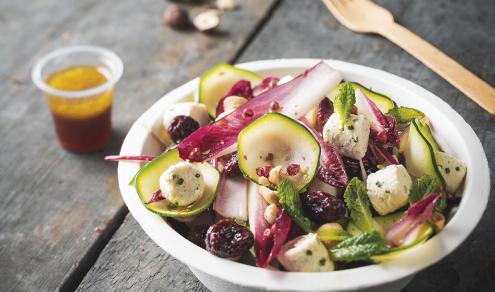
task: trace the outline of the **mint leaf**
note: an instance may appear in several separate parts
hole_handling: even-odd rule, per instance
[[[287,179],[284,179],[278,187],[277,191],[279,195],[279,200],[281,205],[287,212],[294,222],[301,227],[304,231],[308,233],[312,232],[314,225],[312,221],[303,215],[298,189],[291,184]]]
[[[364,232],[370,232],[374,230],[374,221],[371,214],[370,208],[370,204],[365,185],[362,181],[355,177],[349,182],[349,183],[345,191],[344,196],[344,200],[347,207],[350,211],[352,219],[360,230]]]
[[[401,107],[395,108],[390,109],[387,114],[395,117],[397,123],[406,123],[410,122],[415,119],[420,119],[424,117],[424,113],[416,109],[402,106]]]
[[[338,244],[337,246],[330,251],[333,259],[337,261],[343,261],[348,262],[360,260],[368,260],[371,256],[380,255],[390,250],[387,246],[387,241],[376,231],[371,232],[362,234],[346,239]]]
[[[339,85],[339,92],[335,97],[333,103],[335,111],[337,112],[340,118],[341,122],[341,128],[342,130],[349,119],[352,109],[355,103],[355,91],[353,87],[351,82],[345,82]]]
[[[435,192],[440,192],[441,190],[440,184],[436,178],[432,176],[425,175],[425,176],[420,177],[412,187],[409,194],[409,201],[411,205],[419,201],[426,196]],[[434,212],[440,212],[444,209],[446,205],[446,200],[445,195],[442,191],[442,195],[435,205]]]

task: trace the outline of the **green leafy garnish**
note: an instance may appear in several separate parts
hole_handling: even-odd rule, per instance
[[[347,207],[350,211],[352,219],[360,230],[364,232],[370,232],[375,230],[375,226],[370,209],[370,204],[367,193],[365,184],[360,180],[358,178],[354,177],[349,183],[345,191],[344,196],[344,200]]]
[[[345,82],[339,85],[339,91],[335,97],[333,102],[334,108],[338,114],[340,118],[341,124],[341,130],[343,130],[345,125],[349,119],[353,107],[355,103],[355,91],[353,87],[351,82]]]
[[[373,231],[355,236],[347,239],[341,242],[334,248],[330,251],[333,259],[337,261],[343,261],[348,262],[360,260],[369,260],[373,256],[379,255],[389,251],[389,249],[387,246],[387,241],[383,238],[381,234],[376,231]]]
[[[419,201],[426,196],[435,192],[441,192],[442,190],[440,185],[438,181],[435,177],[427,175],[423,175],[425,176],[420,177],[412,187],[409,194],[409,201],[411,205]],[[442,192],[442,194],[440,198],[435,205],[434,210],[436,212],[440,212],[446,207],[446,202],[445,193]]]
[[[304,231],[308,233],[312,232],[314,224],[312,221],[303,215],[298,189],[291,184],[287,179],[284,179],[278,187],[277,191],[279,195],[279,200],[281,205],[287,212],[294,222],[301,227]]]
[[[390,109],[387,114],[395,117],[397,123],[406,123],[410,122],[415,119],[419,119],[424,118],[425,114],[419,110],[412,108],[401,106],[402,107],[394,108]]]

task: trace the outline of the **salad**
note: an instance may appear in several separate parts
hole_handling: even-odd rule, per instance
[[[299,272],[323,272],[351,268],[389,260],[401,252],[424,242],[442,229],[460,201],[460,191],[467,170],[464,162],[443,151],[435,139],[429,119],[420,110],[397,105],[391,98],[350,80],[343,80],[341,73],[321,62],[297,76],[260,76],[255,73],[224,64],[218,65],[201,75],[195,102],[183,102],[168,106],[152,128],[152,134],[164,147],[161,156],[110,156],[107,160],[130,160],[147,162],[131,181],[146,208],[164,217],[177,232],[215,256],[266,269]]]

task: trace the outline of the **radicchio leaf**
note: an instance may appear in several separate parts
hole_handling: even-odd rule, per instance
[[[289,233],[291,229],[292,221],[290,217],[283,208],[281,212],[270,229],[266,229],[263,233],[263,237],[259,241],[255,240],[256,265],[263,268],[267,267],[273,259],[275,259],[282,246],[287,240]]]
[[[219,214],[224,217],[238,219],[246,221],[248,220],[247,209],[247,181],[242,177],[230,177],[225,173],[223,172],[218,192],[213,205],[213,209]]]
[[[339,72],[335,70],[322,61],[316,65],[303,73],[289,82],[273,88],[255,97],[239,108],[230,114],[212,124],[202,127],[183,140],[178,146],[178,150],[181,158],[187,160],[198,162],[214,158],[220,154],[224,155],[234,151],[238,135],[241,130],[255,120],[264,114],[269,112],[275,101],[279,107],[279,111],[289,117],[294,119],[298,119],[319,103],[324,95],[338,84],[342,78]]]
[[[385,238],[394,246],[400,246],[404,241],[408,234],[412,231],[417,227],[423,224],[431,215],[433,211],[436,202],[441,196],[441,192],[435,192],[425,197],[411,206],[406,212],[405,217],[400,220],[394,224],[391,228],[387,230],[385,234]]]
[[[325,142],[320,134],[314,129],[310,125],[309,121],[305,118],[299,119],[303,122],[313,135],[320,145],[321,150],[320,157],[320,166],[317,175],[318,178],[324,182],[335,187],[339,187],[343,188],[347,185],[349,181],[342,158],[337,152],[334,146],[330,144]]]
[[[356,89],[355,92],[356,102],[356,106],[359,114],[366,116],[370,122],[370,134],[372,138],[378,142],[383,143],[388,142],[388,132],[387,134],[388,123],[386,118],[373,101],[370,100],[360,89]]]
[[[389,164],[399,164],[399,162],[393,157],[389,151],[388,151],[382,146],[378,144],[370,143],[369,146],[375,156],[376,157],[385,162]]]
[[[160,201],[165,200],[165,198],[163,197],[161,189],[158,189],[158,190],[154,192],[148,200],[148,201],[145,202],[145,204],[149,204]]]
[[[390,115],[385,115],[385,119],[387,120],[387,126],[388,142],[394,145],[395,147],[399,148],[400,144],[400,136],[398,132],[397,126],[397,122],[396,118]]]
[[[333,113],[334,111],[333,104],[330,100],[329,98],[324,98],[319,104],[317,110],[317,114],[315,126],[315,130],[320,133],[321,133],[325,125],[329,118]]]
[[[265,77],[260,84],[256,85],[253,89],[253,95],[256,96],[257,96],[267,91],[276,86],[280,79],[276,77]]]
[[[253,98],[253,90],[251,87],[251,83],[245,80],[241,80],[234,84],[227,94],[220,99],[217,105],[216,110],[217,117],[222,113],[224,112],[224,100],[228,97],[232,96],[236,96],[243,97],[249,100]]]
[[[110,156],[105,156],[104,160],[109,161],[147,161],[145,162],[151,161],[156,158],[157,158],[157,156],[141,155],[136,156],[116,155],[108,155]]]

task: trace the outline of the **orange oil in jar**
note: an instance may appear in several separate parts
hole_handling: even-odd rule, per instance
[[[77,152],[86,152],[98,150],[107,143],[111,136],[111,108],[114,91],[115,89],[111,88],[107,90],[94,95],[74,98],[64,97],[49,94],[46,96],[49,107],[52,113],[58,138],[62,146],[69,150]],[[98,87],[104,84],[108,81],[108,75],[100,68],[92,66],[79,66],[68,68],[54,73],[47,78],[46,83],[51,87],[59,90],[68,91],[82,91]]]

